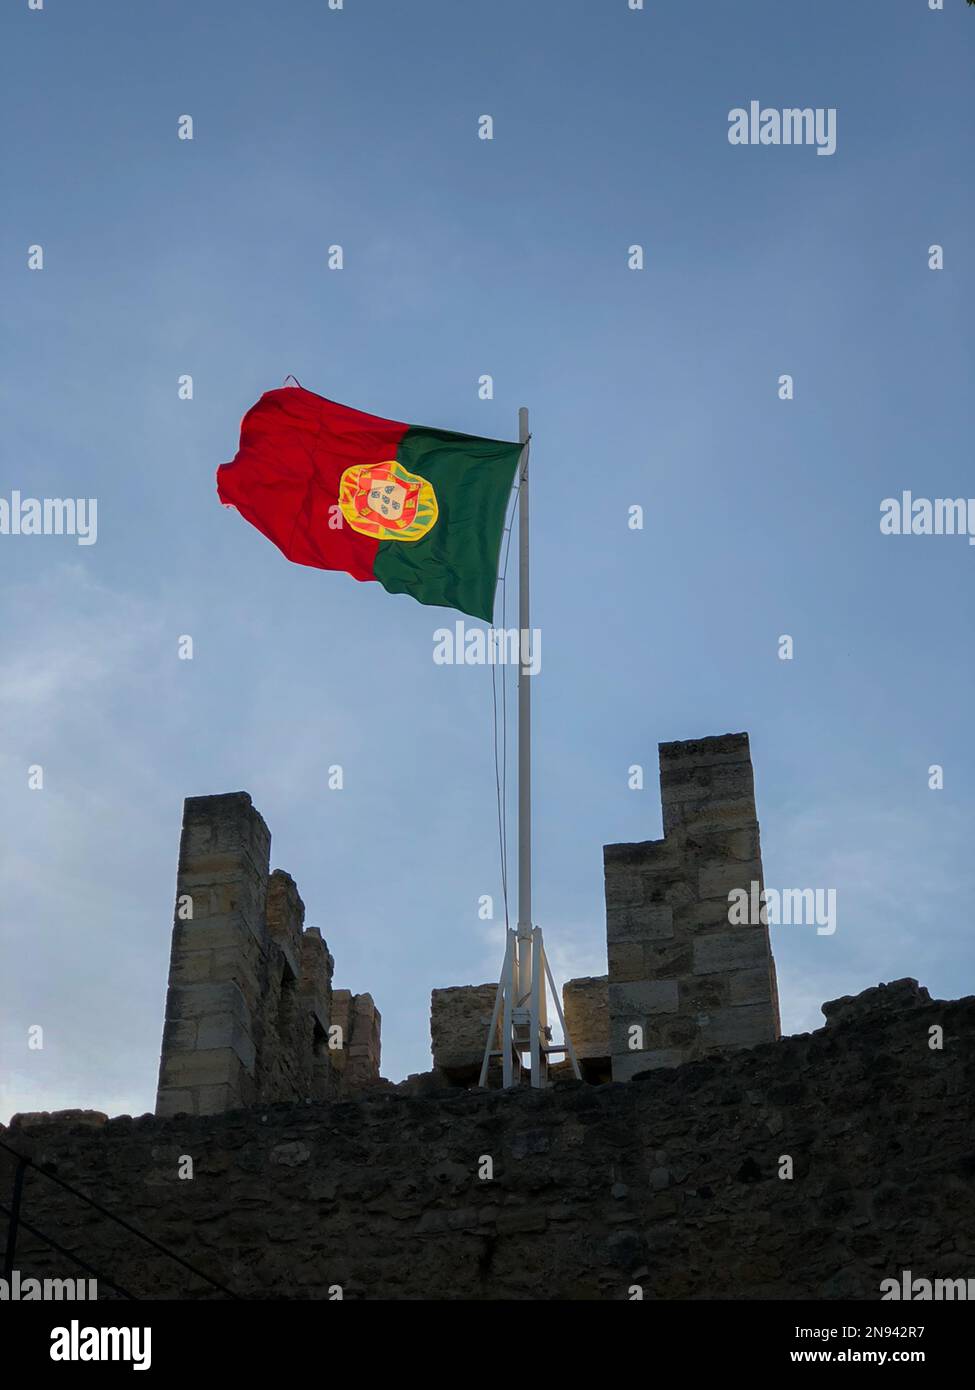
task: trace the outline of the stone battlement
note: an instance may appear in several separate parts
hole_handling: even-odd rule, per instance
[[[177,894],[156,1109],[158,1115],[217,1113],[269,1102],[320,1101],[379,1079],[380,1017],[370,996],[332,990],[334,961],[317,928],[304,926],[305,908],[294,880],[282,870],[269,871],[271,833],[246,792],[189,798],[185,800],[177,880]]]
[[[731,925],[728,892],[757,884],[756,901],[764,883],[748,734],[739,733],[659,745],[660,779],[665,839],[604,847],[608,976],[569,980],[563,987],[563,1013],[585,1080],[627,1080],[637,1073],[772,1041],[781,1035],[775,971],[766,923]],[[434,1068],[448,1084],[472,1084],[479,1071],[496,985],[483,985],[433,991],[432,1012]],[[560,1062],[552,1074],[566,1075],[569,1064]]]
[[[610,1043],[614,1079],[623,1079],[649,1067],[676,1065],[718,1051],[754,1046],[780,1036],[776,979],[766,923],[729,924],[729,892],[757,883],[765,891],[748,735],[741,733],[659,745],[664,840],[607,846],[604,852],[609,972]]]
[[[737,888],[756,901],[764,882],[748,735],[741,733],[659,745],[664,839],[604,848],[608,975],[567,981],[562,1005],[583,1077],[595,1084],[775,1040],[780,1034],[776,979],[766,923],[730,924],[728,894]],[[157,1112],[216,1113],[269,1101],[318,1100],[378,1081],[381,1019],[370,995],[332,989],[333,960],[317,929],[304,927],[304,904],[290,875],[269,869],[270,832],[246,793],[190,798],[185,802],[171,966]],[[471,1087],[478,1081],[498,985],[491,983],[433,989],[431,999],[432,1072],[414,1080],[420,1085]],[[554,1080],[570,1072],[568,1061],[551,1069]],[[489,1085],[499,1085],[499,1067],[491,1065]]]
[[[629,1300],[635,1283],[651,1298],[879,1299],[881,1280],[911,1268],[932,1277],[971,1276],[970,1232],[975,1226],[972,1059],[975,1054],[975,998],[934,1002],[914,981],[904,980],[823,1006],[827,1024],[818,1031],[670,1068],[655,1068],[626,1084],[562,1082],[546,1090],[412,1092],[408,1084],[370,1086],[346,1101],[271,1106],[216,1115],[106,1119],[89,1113],[16,1116],[0,1137],[244,1298],[328,1299],[338,1285],[347,1299],[497,1299]],[[31,1173],[25,1215],[141,1298],[221,1297],[183,1267],[88,1211],[71,1193]],[[63,1275],[63,1257],[22,1226],[16,1260],[25,1277]],[[14,1159],[0,1149],[0,1187],[10,1192]]]

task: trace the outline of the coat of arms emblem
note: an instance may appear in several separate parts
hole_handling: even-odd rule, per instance
[[[340,480],[339,505],[344,518],[356,532],[381,540],[415,541],[430,531],[438,518],[438,505],[432,485],[426,479],[411,473],[395,459],[374,464],[353,466],[345,470]]]

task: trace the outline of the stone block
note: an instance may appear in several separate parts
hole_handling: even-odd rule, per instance
[[[237,1090],[242,1067],[241,1061],[233,1049],[225,1047],[211,1050],[197,1050],[173,1054],[163,1059],[160,1079],[161,1088],[183,1090],[205,1085],[228,1085]]]
[[[214,957],[212,951],[182,951],[172,959],[169,976],[170,985],[184,987],[194,985],[211,983],[213,979]]]
[[[606,976],[577,978],[566,982],[563,988],[563,1010],[567,1031],[579,1060],[609,1057],[609,1019],[608,980]]]
[[[259,936],[263,935],[262,919],[266,892],[266,880],[249,858],[233,855],[226,855],[202,865],[197,862],[181,862],[177,884],[176,921],[203,922],[213,918],[241,916]],[[192,917],[186,915],[186,898],[190,898]]]
[[[613,903],[607,905],[607,942],[656,940],[671,938],[674,933],[674,915],[672,906],[664,904],[633,906]]]
[[[692,904],[675,912],[675,932],[683,937],[688,937],[703,934],[702,929],[719,928],[732,925],[729,921],[730,905],[727,899],[718,898],[705,901],[696,901]]]
[[[266,984],[264,969],[266,962],[266,951],[255,959],[235,948],[218,948],[211,953],[210,980],[215,983],[221,982],[234,985],[238,989],[252,1013],[256,1011]]]
[[[614,1014],[610,1020],[609,1033],[609,1047],[611,1056],[621,1055],[633,1051],[642,1051],[652,1046],[657,1040],[656,1025],[661,1015],[652,1020],[643,1015]],[[639,1045],[635,1048],[630,1047],[631,1037]],[[641,1029],[640,1033],[632,1033],[635,1028]]]
[[[431,993],[431,1048],[434,1067],[442,1071],[453,1084],[470,1084],[479,1078],[497,993],[497,983],[434,989]],[[493,1043],[494,1048],[500,1046],[499,1031]]]
[[[759,1004],[771,1005],[773,998],[773,987],[770,970],[767,964],[756,968],[737,971],[727,974],[727,1003],[734,1006],[740,1005]],[[703,980],[715,977],[700,977]]]
[[[713,974],[700,976],[688,975],[679,980],[679,1013],[695,1015],[719,1008],[733,1002],[738,1003],[755,1002],[747,999],[732,1000],[730,992],[730,980],[738,977],[736,975]],[[752,972],[736,972],[740,975]]]
[[[235,915],[223,915],[190,922],[178,922],[174,928],[173,943],[179,955],[207,952],[218,949],[237,952],[250,949],[251,943],[248,939],[248,929],[241,919]]]
[[[341,1047],[329,1047],[329,1061],[332,1067],[337,1073],[341,1073],[345,1067],[351,1030],[352,995],[350,991],[345,989],[333,989],[330,1028],[340,1030],[334,1035],[341,1038]]]
[[[183,1051],[195,1048],[196,1044],[198,1020],[194,1018],[188,1019],[170,1019],[164,1024],[163,1043],[163,1050],[169,1052]]]
[[[612,1055],[612,1080],[617,1081],[628,1081],[635,1075],[643,1071],[680,1066],[685,1059],[684,1053],[677,1049],[656,1049]]]
[[[709,801],[754,801],[754,788],[750,764],[737,764],[715,768],[691,768],[686,770],[661,772],[661,795],[663,804],[690,804]]]
[[[299,991],[319,1028],[327,1034],[331,1020],[332,1007],[331,1002],[334,961],[317,928],[307,928],[302,935],[299,982]]]
[[[753,862],[760,860],[760,839],[758,823],[706,831],[695,837],[693,843],[688,846],[689,853],[699,858],[706,864],[714,865],[722,861]]]
[[[719,861],[700,869],[698,875],[698,900],[705,901],[711,899],[721,899],[728,904],[728,895],[732,890],[741,889],[750,892],[752,882],[762,884],[762,867],[760,861]]]
[[[348,1062],[344,1079],[346,1085],[354,1087],[371,1084],[379,1079],[381,1054],[381,1016],[368,992],[351,996],[351,1032],[348,1050]]]
[[[268,934],[280,949],[294,978],[299,976],[305,908],[294,880],[282,870],[275,870],[268,879],[266,917]]]
[[[609,941],[608,948],[609,975],[615,983],[625,983],[646,978],[646,967],[644,961],[644,949],[642,941]],[[608,991],[607,993],[607,1010],[608,1008]]]
[[[751,827],[756,821],[755,799],[751,796],[724,797],[720,798],[705,796],[697,800],[675,801],[664,803],[662,815],[665,834],[677,843],[709,833]]]
[[[766,928],[748,926],[729,927],[724,931],[698,937],[693,941],[693,973],[698,974],[729,973],[763,966],[767,963],[769,952]]]
[[[257,866],[269,856],[270,833],[246,792],[186,798],[184,805],[183,832],[181,847],[181,857],[198,859],[233,852],[247,854]]]
[[[614,867],[607,860],[605,870],[606,900],[622,906],[635,907],[643,904],[646,899],[646,882],[643,874],[628,867]]]
[[[220,1114],[230,1110],[241,1108],[244,1100],[236,1088],[226,1084],[201,1085],[196,1091],[196,1113],[200,1115]]]
[[[679,939],[671,943],[646,943],[643,948],[645,965],[645,978],[654,979],[678,979],[692,973],[693,957],[693,947],[690,939]]]
[[[700,1014],[693,1012],[654,1016],[650,1021],[651,1029],[647,1041],[649,1045],[662,1048],[677,1048],[689,1053],[699,1043],[701,1035]]]
[[[246,1069],[253,1071],[256,1059],[255,1046],[250,1036],[239,1019],[228,1013],[203,1017],[198,1021],[196,1047],[202,1050],[228,1048],[234,1051]]]
[[[634,1020],[657,1013],[675,1012],[678,1007],[678,986],[676,980],[647,980],[643,981],[616,984],[611,982],[609,986],[609,996],[611,1013],[614,1018],[629,1016]]]
[[[567,980],[562,989],[562,1011],[566,1021],[566,1028],[578,1058],[594,1058],[598,1056],[609,1056],[609,980],[604,973],[599,976],[585,976],[575,980]]]
[[[249,1011],[239,987],[230,981],[181,987],[171,986],[167,996],[167,1021],[197,1020],[227,1013],[243,1024],[249,1023]]]
[[[663,742],[658,745],[660,770],[670,772],[690,767],[714,767],[732,765],[738,763],[751,764],[749,738],[747,732],[739,732],[693,740],[682,740]]]
[[[162,1117],[169,1117],[179,1114],[188,1114],[192,1115],[198,1113],[197,1108],[196,1092],[193,1088],[181,1089],[161,1087],[158,1092],[155,1110],[156,1115]]]
[[[701,1042],[708,1048],[747,1048],[776,1040],[768,1004],[730,1006],[716,1010],[701,1022],[700,1034]]]

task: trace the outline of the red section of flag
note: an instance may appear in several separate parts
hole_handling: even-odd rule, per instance
[[[239,448],[234,460],[217,469],[217,489],[221,502],[233,506],[293,562],[325,569],[345,570],[361,581],[374,579],[373,564],[379,542],[345,525],[338,509],[339,481],[349,466],[395,460],[399,442],[410,426],[345,407],[297,386],[267,391],[242,419]]]

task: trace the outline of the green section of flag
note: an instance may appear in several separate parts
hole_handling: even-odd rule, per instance
[[[492,622],[500,547],[507,505],[522,445],[422,427],[412,427],[402,436],[396,458],[407,470],[427,480],[433,487],[439,510],[438,520],[428,533],[416,541],[381,540],[374,562],[374,577],[391,593],[408,593],[421,603],[449,607]]]

